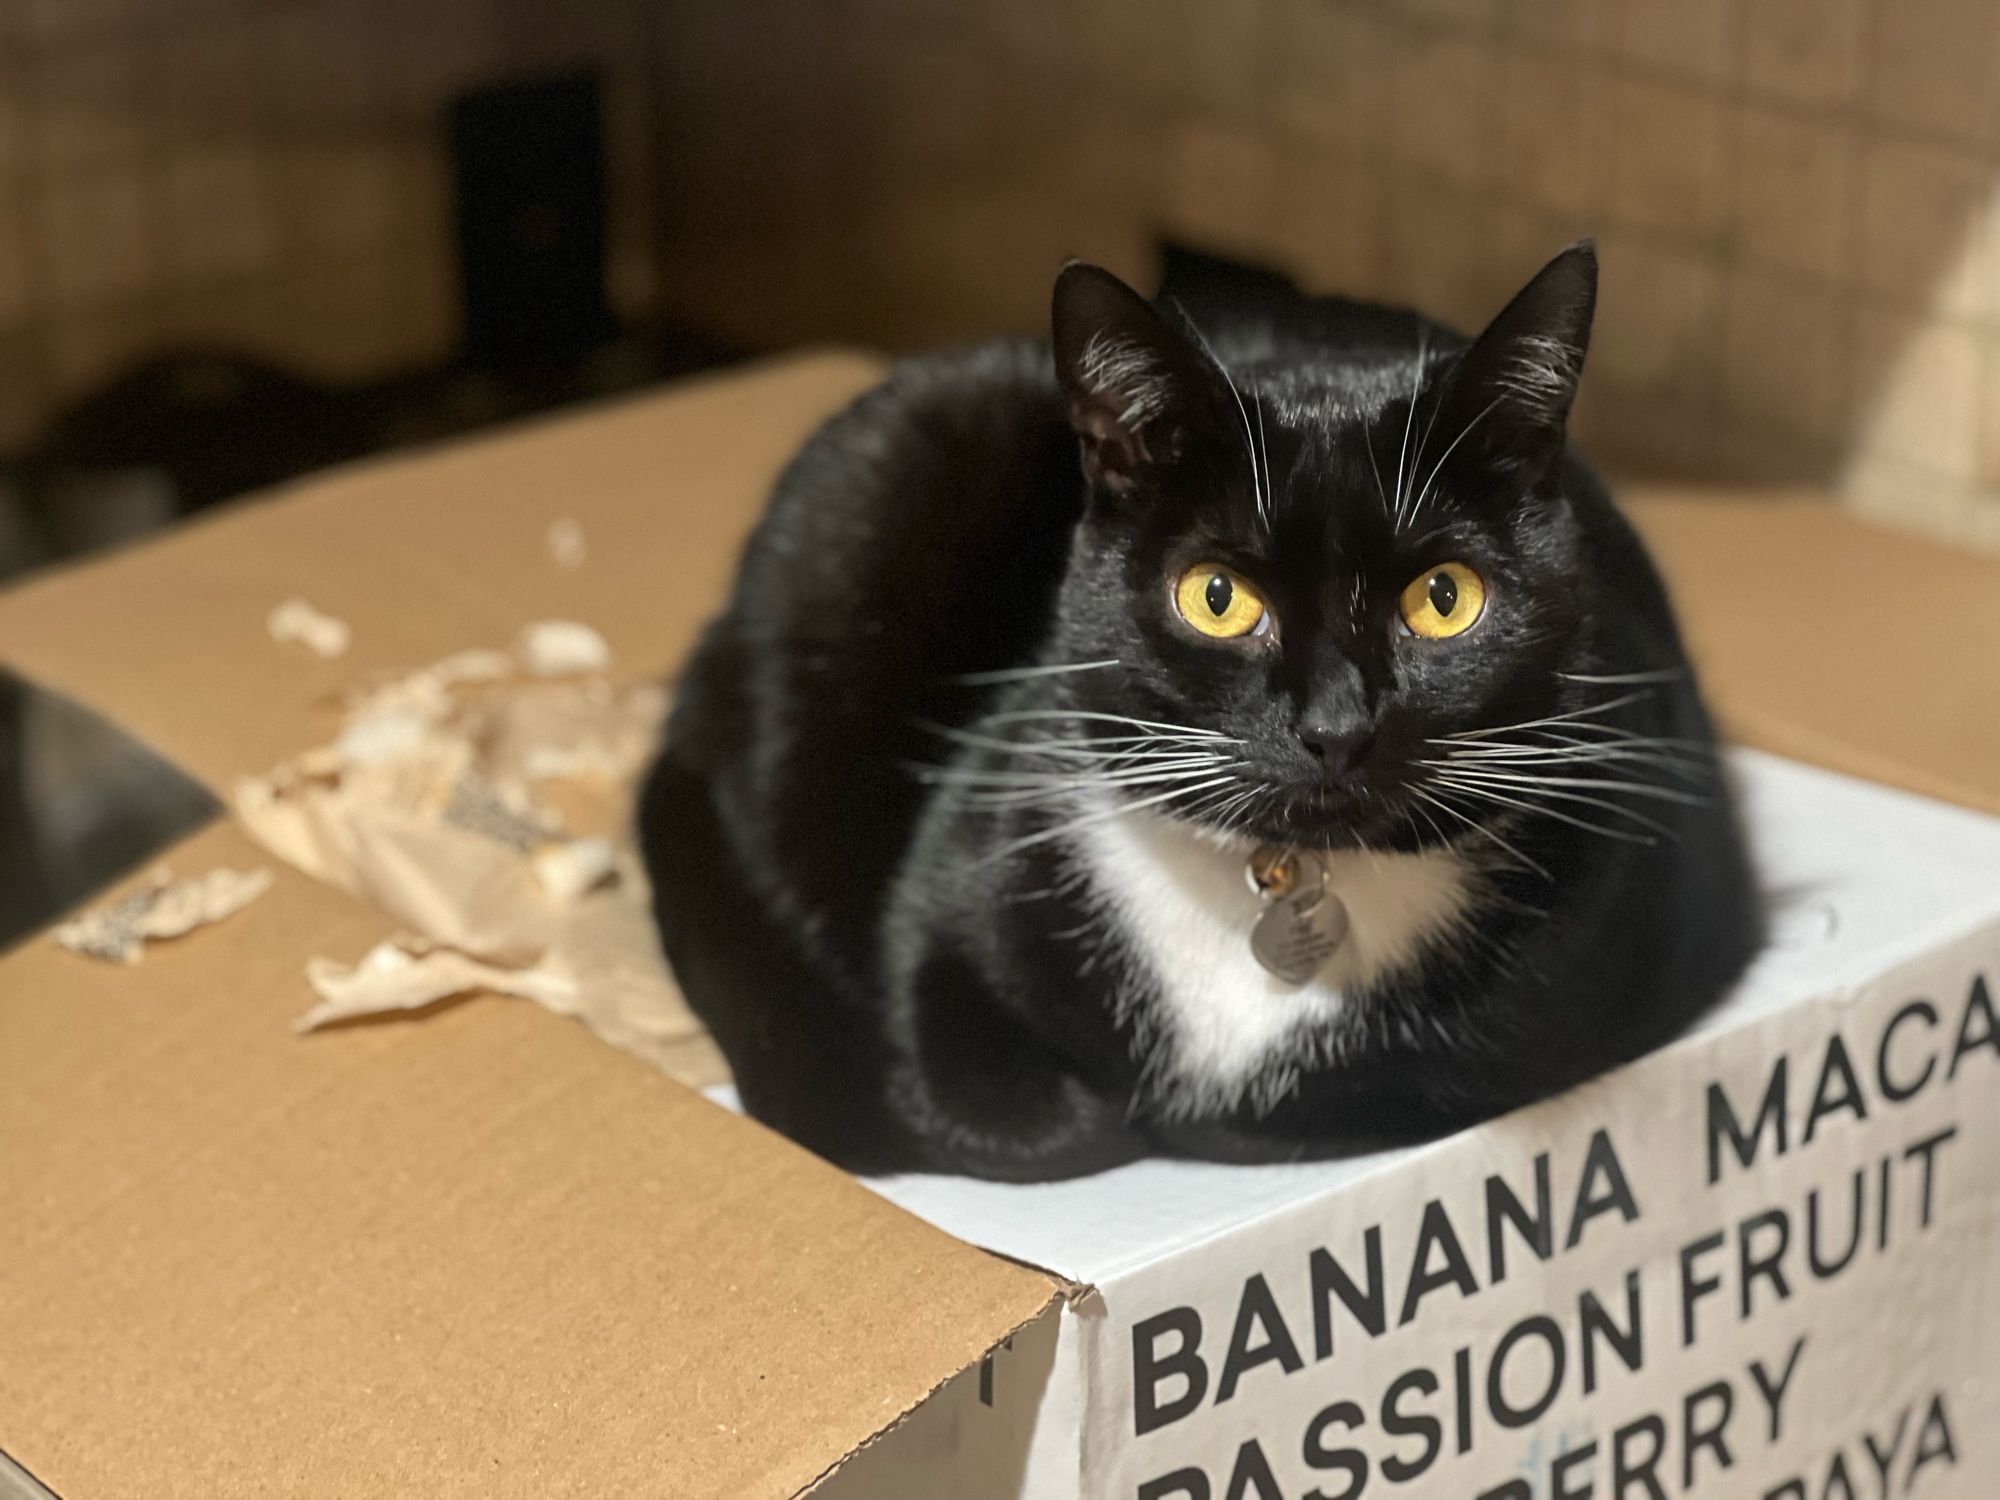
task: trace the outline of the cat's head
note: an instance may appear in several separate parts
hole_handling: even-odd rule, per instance
[[[1582,620],[1578,522],[1564,494],[1566,424],[1587,348],[1595,294],[1596,256],[1587,241],[1556,256],[1469,345],[1417,319],[1357,322],[1358,341],[1325,330],[1325,348],[1291,330],[1225,348],[1227,362],[1105,270],[1074,262],[1057,279],[1052,333],[1057,366],[1089,493],[1059,605],[1059,656],[1070,661],[1116,660],[1117,670],[1077,672],[1062,687],[1075,708],[1154,726],[1125,729],[1147,760],[1117,782],[1128,801],[1152,799],[1162,812],[1270,840],[1325,845],[1425,842],[1420,821],[1450,825],[1424,791],[1441,741],[1558,711]]]

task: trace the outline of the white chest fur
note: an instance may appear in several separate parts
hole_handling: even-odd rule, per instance
[[[1350,996],[1415,960],[1427,944],[1465,920],[1476,875],[1473,867],[1453,851],[1413,854],[1343,851],[1326,856],[1329,889],[1346,905],[1351,924],[1346,939],[1314,980],[1303,986],[1288,985],[1262,969],[1250,951],[1250,931],[1262,908],[1243,875],[1252,844],[1199,833],[1176,821],[1143,811],[1094,818],[1075,834],[1077,854],[1135,961],[1145,968],[1156,1004],[1149,1018],[1157,1037],[1150,1075],[1169,1109],[1188,1116],[1226,1109],[1247,1099],[1263,1108],[1281,1097],[1314,1047],[1336,1032]]]

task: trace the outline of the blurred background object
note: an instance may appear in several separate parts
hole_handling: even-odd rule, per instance
[[[662,319],[656,284],[658,10],[644,3],[531,4],[516,0],[0,0],[0,452],[10,459],[0,511],[0,573],[129,538],[181,513],[340,460],[631,387],[717,363],[732,351]]]
[[[734,354],[832,338],[897,349],[1041,325],[1052,268],[1079,253],[1149,283],[1164,240],[1286,273],[1307,286],[1416,303],[1474,323],[1555,248],[1586,232],[1601,239],[1606,291],[1580,432],[1612,468],[1698,479],[1820,481],[1867,511],[1974,544],[2000,544],[2000,6],[1974,0],[664,0],[0,0],[0,451],[16,459],[0,510],[0,568],[59,554],[305,468],[714,364]]]
[[[1968,545],[2000,549],[2000,11],[1988,0],[89,0],[0,0],[0,577],[135,537],[209,505],[319,467],[802,343],[833,340],[903,350],[1000,331],[1039,332],[1054,268],[1079,254],[1154,286],[1170,247],[1176,276],[1211,281],[1237,265],[1316,289],[1405,302],[1475,325],[1562,243],[1593,233],[1603,251],[1603,302],[1576,429],[1610,470],[1701,482],[1802,482],[1868,514]],[[59,742],[15,724],[6,758]]]
[[[208,821],[219,809],[207,791],[117,728],[73,703],[0,671],[0,949],[36,930],[83,901],[105,883]]]
[[[1098,258],[1144,285],[1161,235],[1291,272],[1309,286],[1413,303],[1476,324],[1557,247],[1587,233],[1601,242],[1604,298],[1579,421],[1582,441],[1613,469],[1706,480],[1801,480],[1828,484],[1866,511],[1979,546],[2000,544],[2000,252],[2000,8],[1986,0],[956,0],[745,0],[663,6],[662,300],[695,320],[756,344],[822,336],[908,346],[1042,321],[1050,265],[1069,252]]]

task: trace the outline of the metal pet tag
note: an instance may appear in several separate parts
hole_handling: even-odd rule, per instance
[[[1302,986],[1313,978],[1345,940],[1350,922],[1343,901],[1325,889],[1325,868],[1316,856],[1303,851],[1280,850],[1265,846],[1251,856],[1245,877],[1265,905],[1251,932],[1251,952],[1263,968],[1286,984]]]

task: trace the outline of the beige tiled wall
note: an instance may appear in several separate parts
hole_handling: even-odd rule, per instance
[[[0,451],[22,444],[53,408],[166,343],[221,344],[335,379],[373,376],[433,359],[453,347],[458,315],[443,112],[454,93],[485,80],[585,60],[608,67],[615,289],[628,307],[651,297],[652,256],[640,5],[622,0],[542,5],[534,0],[0,0]]]
[[[1866,509],[2000,547],[2000,6],[1989,0],[816,0],[701,0],[662,11],[670,110],[664,293],[670,302],[750,338],[849,337],[911,345],[1040,322],[1052,266],[1076,252],[1144,278],[1161,231],[1283,265],[1317,286],[1416,302],[1462,321],[1478,321],[1552,250],[1585,232],[1599,237],[1606,282],[1581,428],[1612,464],[1685,476],[1830,479]]]

